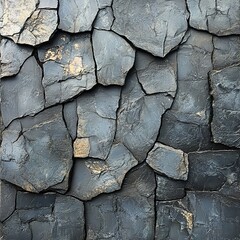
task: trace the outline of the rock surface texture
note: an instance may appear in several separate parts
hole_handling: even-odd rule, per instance
[[[0,240],[208,240],[240,240],[240,40],[240,0],[27,0],[0,0],[0,198]]]

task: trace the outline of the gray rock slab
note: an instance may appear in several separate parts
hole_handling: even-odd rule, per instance
[[[239,180],[240,166],[240,151],[234,150],[220,150],[216,151],[207,151],[192,153],[189,154],[189,173],[188,180],[186,186],[189,190],[206,191],[222,191],[227,195],[234,197],[239,196],[240,191],[235,188],[235,194],[231,195],[232,191]],[[224,190],[229,189],[229,194]]]
[[[124,178],[126,173],[133,167],[137,165],[137,161],[132,155],[126,147],[120,143],[119,144],[113,145],[109,154],[108,158],[104,161],[93,159],[79,160],[75,160],[73,172],[73,177],[70,190],[68,194],[76,197],[82,200],[89,200],[98,195],[102,193],[109,193],[120,189]]]
[[[112,4],[113,0],[97,0],[98,6],[101,10],[103,8],[110,7]]]
[[[188,174],[188,159],[187,154],[186,154],[182,151],[181,150],[170,147],[157,142],[154,146],[153,148],[148,154],[146,161],[150,167],[154,169],[156,171],[176,180],[187,180]]]
[[[160,201],[164,201],[171,200],[180,199],[184,197],[185,195],[185,187],[186,183],[183,181],[174,180],[164,176],[156,174],[156,180],[157,184],[156,193],[156,200]]]
[[[134,62],[135,54],[134,49],[130,46],[128,42],[114,32],[95,29],[93,33],[93,46],[94,56],[96,61],[97,67],[97,72],[98,82],[104,85],[108,85],[112,84],[117,85],[124,85],[125,79],[128,72],[132,67]]]
[[[1,81],[1,107],[3,122],[6,127],[14,119],[29,115],[33,115],[41,111],[44,107],[44,96],[42,84],[42,72],[41,68],[34,57],[29,57],[23,65],[20,71],[16,76],[10,77],[6,79]]]
[[[6,219],[12,214],[15,209],[16,190],[17,189],[13,186],[1,180],[0,181],[0,201],[1,205],[0,212],[0,221],[2,222]]]
[[[96,83],[95,68],[95,64],[93,59],[91,42],[90,41],[90,34],[80,34],[72,36],[66,33],[59,32],[51,43],[46,44],[39,49],[39,58],[43,65],[43,85],[45,92],[46,103],[44,104],[47,106],[53,105],[57,103],[61,103],[72,98],[82,92],[82,91],[91,89]]]
[[[112,29],[119,34],[126,37],[137,47],[145,50],[157,56],[163,57],[180,43],[188,27],[187,21],[188,15],[186,8],[186,3],[182,0],[178,1],[156,0],[141,1],[135,0],[113,0],[113,8],[115,19]],[[141,26],[140,28],[135,26]]]
[[[148,152],[153,146],[157,138],[161,122],[161,118],[165,111],[171,106],[173,99],[170,97],[163,94],[155,94],[147,96],[143,92],[139,83],[135,72],[131,72],[126,79],[126,83],[123,89],[121,97],[120,106],[118,113],[117,124],[116,141],[122,142],[133,154],[137,160],[141,162],[145,159]]]
[[[154,190],[156,185],[153,171],[145,165],[144,165],[132,171],[128,174],[124,182],[122,189],[118,192],[110,194],[105,194],[98,197],[93,200],[86,203],[86,226],[87,234],[86,239],[90,240],[107,239],[137,239],[148,240],[154,238],[154,221],[155,216],[154,205]]]
[[[89,1],[87,0],[80,1],[70,0],[59,0],[59,8],[58,12],[59,16],[59,24],[58,28],[67,32],[75,33],[89,31],[91,30],[93,22],[98,12],[98,1],[96,0]]]
[[[39,3],[38,8],[57,8],[58,6],[58,0],[40,0]]]
[[[201,239],[205,238],[230,239],[238,239],[240,235],[240,231],[238,227],[239,223],[238,217],[240,213],[240,206],[239,201],[224,197],[214,193],[206,192],[188,192],[186,197],[182,200],[165,202],[157,202],[156,209],[157,213],[156,232],[155,239]]]
[[[30,47],[20,46],[16,44],[12,41],[8,39],[2,39],[0,45],[0,54],[1,68],[0,77],[5,77],[14,75],[18,73],[21,67],[28,57],[32,54],[32,50]]]
[[[217,36],[213,37],[214,50],[213,53],[213,63],[214,69],[220,69],[234,64],[239,62],[240,60],[240,36],[215,37]]]
[[[229,35],[234,34],[240,34],[240,17],[239,13],[240,3],[238,0],[228,0],[224,1],[206,0],[187,0],[187,3],[190,14],[190,26],[200,30],[206,30],[214,34],[221,36]]]
[[[74,149],[75,157],[87,156],[102,159],[106,159],[112,146],[115,134],[116,128],[116,114],[118,107],[120,96],[120,87],[105,87],[99,86],[90,92],[86,92],[77,99],[77,110],[78,120],[77,137],[76,144]],[[81,150],[82,145],[80,141],[85,141],[86,151],[85,155]]]
[[[61,105],[56,107],[45,110],[34,117],[27,117],[23,119],[14,121],[3,133],[1,164],[1,178],[14,184],[19,186],[28,191],[37,192],[47,189],[60,183],[67,182],[72,163],[72,141],[66,128],[62,116],[62,109]],[[61,190],[66,190],[68,184],[64,184],[65,188]]]
[[[110,30],[114,20],[113,12],[111,7],[105,7],[107,8],[100,9],[97,16],[95,21],[94,26],[95,29],[106,30]]]
[[[217,143],[221,143],[231,147],[236,147],[240,148],[240,124],[239,126],[240,118],[240,64],[236,64],[218,71],[212,71],[210,74],[210,78],[212,90],[213,102],[213,117],[212,121],[211,126],[213,137],[213,141]]]
[[[0,4],[1,4],[0,8],[2,9],[0,16],[1,21],[0,27],[0,31],[1,35],[13,39],[17,43],[30,45],[34,46],[44,42],[48,41],[56,29],[58,24],[58,19],[56,5],[53,9],[45,9],[41,8],[41,4],[43,6],[49,7],[42,2],[41,1],[40,8],[37,7],[39,1],[35,0],[31,0],[26,3],[26,0],[21,0],[16,2],[12,1],[3,0]]]
[[[176,81],[177,79],[177,64],[176,53],[169,54],[165,59],[155,57],[150,54],[146,52],[141,51],[137,51],[136,56],[135,67],[137,72],[137,76],[143,88],[147,94],[162,93],[169,93],[174,97],[176,93],[177,85]]]

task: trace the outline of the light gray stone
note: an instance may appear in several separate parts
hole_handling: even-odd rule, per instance
[[[41,83],[42,79],[42,72],[41,68],[34,57],[30,57],[23,65],[20,71],[16,76],[10,77],[6,79],[1,81],[1,107],[3,122],[6,127],[14,119],[29,115],[33,115],[41,111],[44,107],[44,97],[43,88]]]
[[[114,0],[97,0],[98,6],[100,9],[111,6],[113,1]]]
[[[212,88],[213,104],[213,117],[212,121],[211,126],[213,137],[213,141],[217,143],[221,143],[231,147],[236,147],[240,148],[240,127],[239,123],[240,119],[240,64],[236,64],[238,65],[233,65],[220,70],[215,70],[210,73],[211,84]]]
[[[110,31],[97,30],[95,29],[93,33],[93,44],[94,56],[96,60],[97,70],[98,82],[104,85],[108,85],[112,84],[117,85],[124,85],[125,79],[128,72],[133,65],[135,56],[135,52],[133,48],[122,38],[116,34]]]
[[[89,31],[91,30],[93,22],[98,12],[98,4],[97,0],[90,0],[92,1],[86,0],[81,1],[69,0],[59,0],[59,19],[60,19],[58,28],[65,31],[73,33]]]
[[[105,161],[96,160],[91,158],[86,160],[75,160],[75,163],[73,173],[73,177],[70,190],[68,194],[76,197],[82,200],[89,200],[98,195],[102,193],[109,193],[120,189],[125,175],[132,167],[136,166],[138,162],[136,160],[126,147],[120,143],[112,146],[111,150],[108,157]]]
[[[145,50],[157,56],[163,57],[180,43],[188,27],[187,21],[188,15],[186,8],[186,4],[184,0],[175,1],[163,0],[149,0],[145,1],[131,0],[113,0],[113,8],[115,19],[112,29],[116,32],[126,37],[137,47]]]
[[[28,47],[22,46],[20,46],[16,44],[12,41],[7,39],[3,39],[1,40],[0,49],[0,56],[1,66],[0,77],[5,77],[14,75],[18,73],[21,67],[26,60],[32,53],[32,49]]]
[[[63,102],[72,98],[82,92],[82,91],[91,89],[96,83],[95,68],[95,64],[93,59],[91,42],[90,41],[90,34],[82,34],[71,36],[68,34],[59,32],[52,42],[44,46],[39,49],[39,56],[40,60],[43,64],[44,75],[43,80],[43,86],[45,90],[46,106],[49,106],[54,104]]]
[[[40,0],[39,3],[38,8],[54,8],[54,9],[58,7],[58,0]]]
[[[95,21],[94,28],[102,30],[110,30],[113,22],[114,20],[113,12],[111,7],[108,7],[101,9],[98,13],[97,17]]]
[[[146,161],[149,165],[151,167],[156,171],[165,175],[166,175],[171,178],[179,180],[187,180],[188,174],[188,159],[187,154],[180,150],[164,145],[160,143],[155,143],[154,147],[153,148],[148,154]]]
[[[221,0],[217,1],[213,0],[187,0],[188,8],[190,12],[190,26],[200,30],[206,30],[214,34],[221,36],[229,35],[234,34],[240,34],[240,13],[239,15],[240,4],[239,0]]]
[[[108,87],[108,88],[99,86],[91,92],[87,92],[80,96],[77,100],[77,112],[78,118],[77,139],[75,140],[75,144],[74,153],[75,157],[90,157],[102,159],[106,159],[112,146],[115,134],[116,128],[116,114],[120,97],[120,87]],[[85,146],[85,148],[81,147]]]

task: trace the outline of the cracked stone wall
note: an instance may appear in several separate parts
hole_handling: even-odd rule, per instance
[[[0,117],[1,143],[0,188],[0,240],[6,240],[211,240],[240,240],[240,0],[58,0],[0,0],[1,113]]]

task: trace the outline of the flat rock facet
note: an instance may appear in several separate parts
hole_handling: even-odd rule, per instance
[[[107,193],[115,191],[120,189],[124,178],[126,173],[133,167],[137,165],[137,161],[136,160],[125,146],[119,143],[120,144],[113,145],[109,154],[108,158],[104,161],[92,159],[90,158],[86,160],[75,160],[75,163],[73,173],[73,178],[70,190],[68,194],[76,197],[82,200],[89,200],[98,195],[102,193]]]
[[[23,119],[14,121],[3,133],[1,164],[1,178],[21,187],[27,191],[36,192],[42,191],[54,186],[59,183],[68,182],[68,177],[72,164],[72,141],[66,128],[62,116],[62,107],[58,106],[53,108],[48,109],[40,113],[34,117],[27,117]],[[64,188],[62,185],[62,190],[66,190],[67,186],[66,184]]]
[[[188,27],[187,21],[188,15],[186,8],[186,3],[182,0],[178,1],[156,0],[141,1],[135,0],[113,0],[113,8],[115,19],[112,28],[117,33],[126,37],[137,47],[147,51],[157,56],[163,57],[180,43]]]
[[[94,24],[94,28],[102,30],[110,30],[114,20],[113,12],[111,7],[107,7],[100,10],[99,11],[96,19]]]
[[[94,56],[96,60],[97,68],[97,72],[98,82],[104,85],[108,85],[112,84],[117,85],[124,85],[125,79],[128,72],[133,65],[135,56],[135,52],[131,46],[121,37],[115,33],[110,31],[98,30],[95,29],[93,33],[93,44]]]
[[[221,143],[231,147],[235,147],[240,148],[240,92],[240,64],[239,64],[224,68],[225,69],[220,70],[215,70],[210,73],[210,77],[212,89],[213,103],[213,117],[212,121],[211,126],[213,137],[213,141],[217,143]]]
[[[43,64],[44,77],[43,78],[43,86],[45,91],[46,105],[47,106],[63,102],[74,97],[83,91],[91,89],[96,83],[95,68],[95,64],[93,59],[91,42],[90,41],[90,34],[80,34],[73,36],[63,33],[58,33],[52,42],[44,46],[39,49],[39,56],[40,60]]]

